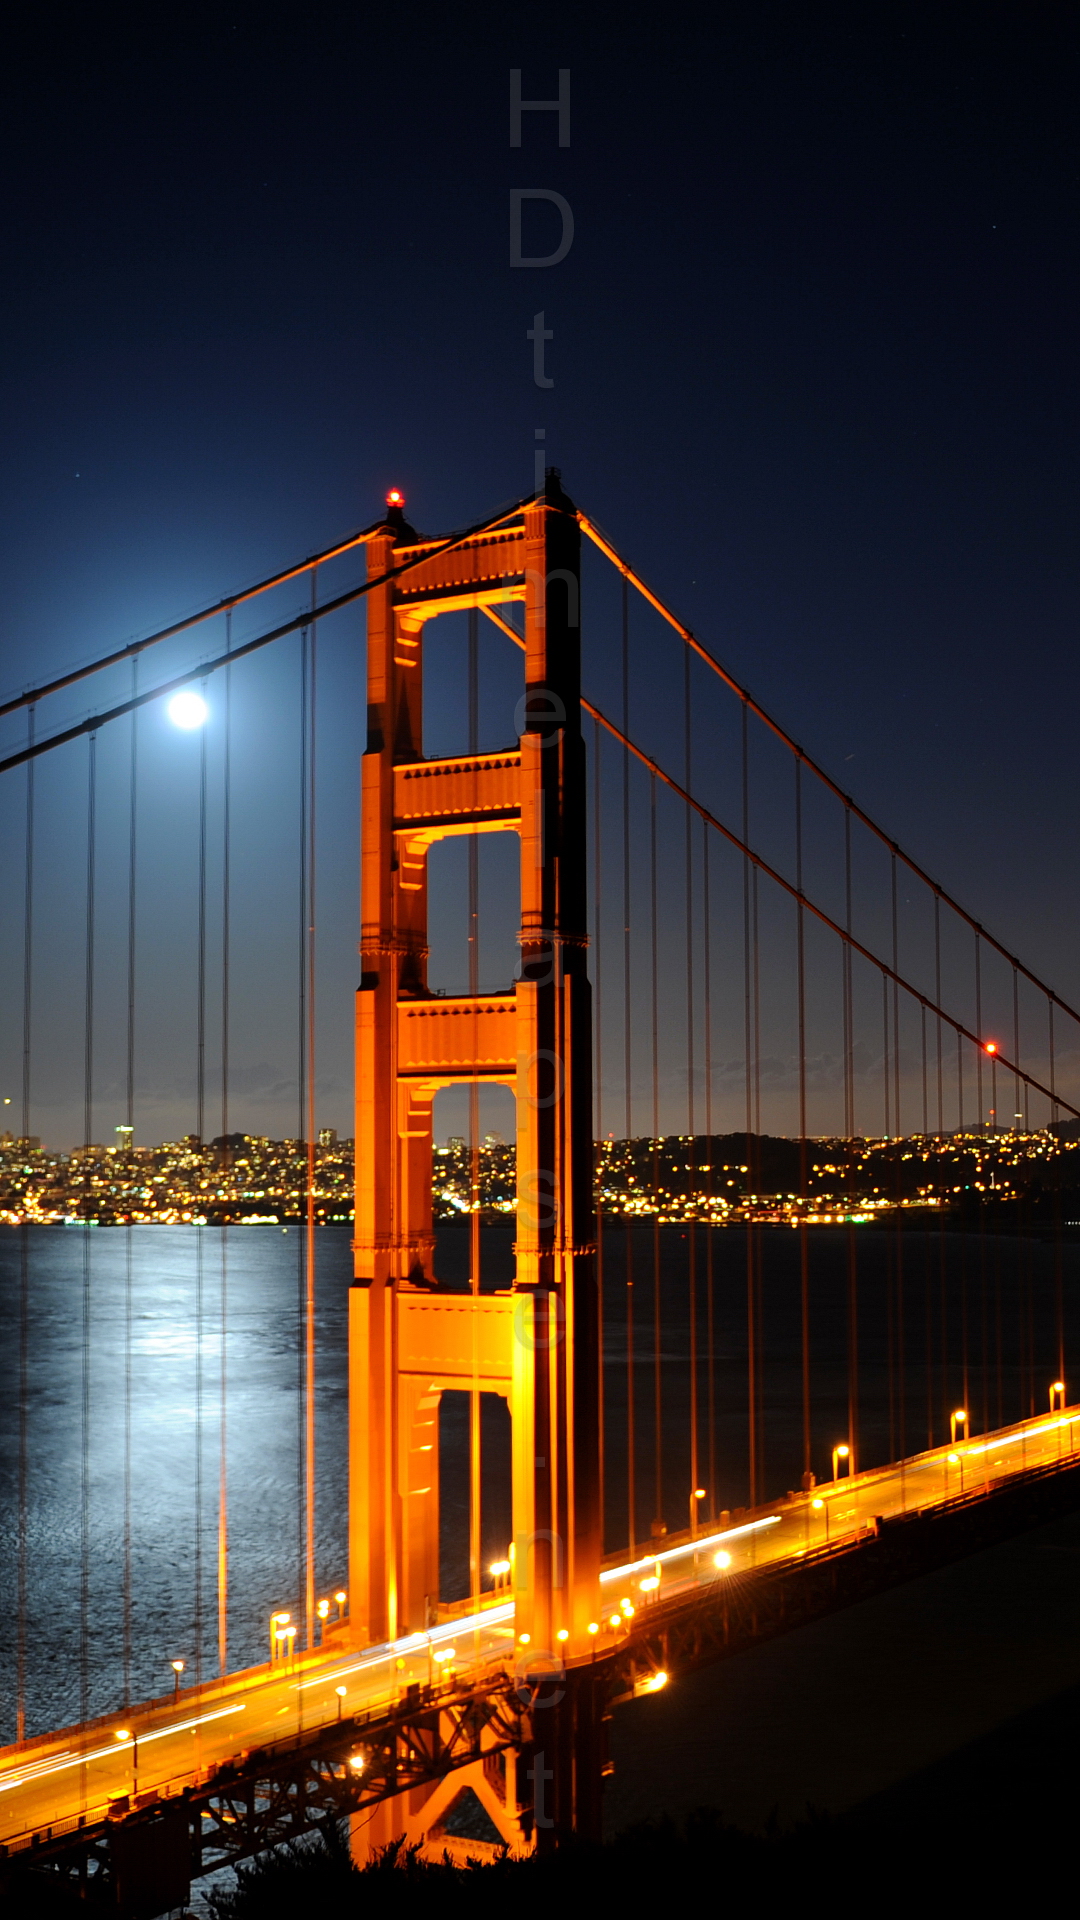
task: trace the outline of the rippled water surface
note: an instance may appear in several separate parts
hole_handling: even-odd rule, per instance
[[[136,1699],[168,1690],[172,1658],[184,1658],[195,1675],[201,1626],[202,1667],[207,1678],[216,1670],[222,1306],[227,1318],[226,1477],[229,1544],[229,1665],[264,1659],[270,1611],[296,1605],[298,1585],[297,1313],[304,1236],[295,1228],[213,1229],[138,1227],[131,1230],[36,1228],[26,1237],[29,1268],[27,1556],[27,1727],[64,1724],[78,1717],[81,1680],[80,1631],[84,1512],[89,1556],[89,1711],[111,1710],[123,1693],[126,1326],[130,1299],[131,1692]],[[317,1240],[317,1579],[321,1589],[339,1584],[346,1571],[346,1321],[351,1259],[348,1229],[322,1229]],[[2,1351],[3,1491],[3,1735],[13,1734],[16,1610],[20,1233],[0,1237],[0,1289],[6,1333]],[[87,1461],[83,1460],[83,1397],[89,1413]]]
[[[0,1739],[14,1738],[18,1644],[20,1303],[26,1259],[26,1726],[30,1733],[77,1719],[84,1687],[90,1714],[115,1710],[125,1699],[125,1459],[129,1460],[130,1694],[135,1700],[168,1691],[174,1657],[187,1661],[185,1680],[216,1673],[222,1326],[227,1325],[228,1664],[234,1668],[265,1659],[270,1611],[300,1608],[299,1337],[304,1241],[297,1227],[38,1229],[0,1233],[0,1619]],[[949,1409],[967,1400],[974,1432],[1041,1408],[1058,1369],[1059,1315],[1068,1353],[1080,1324],[1080,1244],[1010,1235],[864,1229],[856,1235],[858,1449],[863,1467],[948,1438]],[[608,1228],[603,1232],[605,1465],[608,1548],[623,1549],[632,1503],[636,1540],[648,1540],[654,1519],[685,1528],[689,1490],[700,1480],[708,1490],[703,1519],[748,1499],[748,1249],[744,1233]],[[797,1485],[802,1465],[800,1236],[777,1228],[751,1243],[758,1369],[759,1470],[768,1496]],[[316,1585],[325,1594],[347,1581],[347,1299],[351,1274],[350,1227],[317,1233]],[[843,1229],[808,1236],[812,1454],[818,1474],[827,1473],[831,1447],[849,1432],[848,1318],[853,1243]],[[448,1394],[440,1412],[441,1585],[444,1599],[468,1592],[468,1401]],[[487,1395],[482,1408],[483,1562],[504,1555],[509,1532],[509,1420],[504,1404]],[[468,1232],[440,1229],[436,1264],[445,1285],[467,1284]],[[513,1231],[509,1226],[484,1233],[485,1287],[511,1283]],[[689,1457],[691,1327],[698,1360],[699,1452]],[[634,1500],[627,1500],[630,1425],[634,1426]]]

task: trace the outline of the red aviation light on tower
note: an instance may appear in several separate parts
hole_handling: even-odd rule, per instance
[[[405,497],[402,491],[396,488],[392,488],[388,493],[386,497],[386,503],[388,507],[402,509],[405,504]]]

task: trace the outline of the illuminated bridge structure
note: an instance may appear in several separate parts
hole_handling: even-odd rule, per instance
[[[27,780],[24,1137],[28,1141],[34,766],[84,736],[90,741],[89,846],[94,855],[94,742],[108,725],[172,693],[299,633],[304,744],[301,1016],[307,1181],[302,1560],[293,1608],[275,1615],[270,1663],[231,1671],[224,1453],[218,1539],[219,1675],[55,1732],[25,1727],[28,1417],[20,1422],[18,1739],[0,1753],[0,1833],[6,1874],[53,1870],[136,1914],[182,1904],[193,1876],[347,1815],[360,1853],[399,1835],[442,1852],[542,1846],[600,1833],[606,1723],[615,1704],[655,1690],[706,1660],[877,1590],[1077,1501],[1080,1415],[1067,1396],[1069,1312],[1059,1205],[1048,1281],[1028,1272],[1016,1300],[1016,1351],[983,1289],[979,1327],[927,1279],[918,1302],[927,1324],[916,1370],[904,1262],[906,1200],[879,1203],[895,1239],[878,1300],[859,1271],[859,1232],[878,1204],[845,1185],[845,1144],[875,1132],[929,1159],[936,1141],[1045,1137],[1049,1165],[1080,1097],[1070,1079],[1072,1010],[907,857],[734,682],[568,498],[553,470],[542,492],[457,536],[421,540],[394,494],[374,527],[200,616],[229,622],[225,649],[111,707],[41,734],[41,707],[77,679],[182,634],[193,618],[6,705],[35,719],[0,771]],[[315,624],[360,601],[366,605],[368,737],[362,763],[360,984],[356,1004],[355,1278],[349,1294],[349,1575],[335,1605],[318,1601],[314,1551],[315,1185],[313,869]],[[434,1102],[451,1087],[468,1089],[473,1175],[467,1290],[440,1281],[432,1210]],[[517,1121],[513,1281],[486,1284],[477,1178],[481,1089],[509,1088]],[[520,970],[493,992],[479,987],[476,860],[481,835],[518,840]],[[431,850],[462,836],[470,846],[470,992],[441,994],[428,981]],[[617,1215],[596,1178],[595,1143],[617,1110],[624,1139],[683,1136],[692,1203],[645,1190]],[[440,1402],[454,1391],[469,1396],[469,1593],[450,1602],[440,1594]],[[455,754],[424,755],[424,656],[439,618],[467,616],[470,736]],[[843,1278],[821,1333],[806,1141],[834,1139]],[[525,656],[509,746],[480,751],[476,723],[480,620]],[[483,1567],[481,1414],[485,1395],[509,1408],[511,1510],[506,1558]],[[744,1257],[739,1393],[723,1368],[718,1238]],[[234,643],[234,610],[309,574],[312,602],[301,615]],[[756,1170],[767,1133],[801,1145],[798,1190],[765,1202]],[[366,554],[366,580],[320,602],[317,570],[355,550]],[[489,1841],[456,1837],[451,1815],[468,1787],[487,1816]],[[202,1133],[206,892],[200,894],[199,1127]],[[876,1312],[886,1330],[884,1363],[868,1369],[861,1341]],[[94,857],[87,876],[88,980],[93,970]],[[678,1305],[663,1262],[681,1233]],[[715,1164],[721,1140],[740,1142],[746,1162]],[[777,1337],[773,1296],[785,1290],[788,1331]],[[926,1190],[919,1221],[936,1220],[941,1196]],[[582,572],[582,538],[604,578]],[[913,1450],[915,1401],[927,1444]],[[594,605],[598,642],[582,651]]]

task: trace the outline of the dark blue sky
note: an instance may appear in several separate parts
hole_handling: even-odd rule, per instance
[[[526,23],[508,9],[219,8],[172,15],[104,8],[22,24],[6,52],[0,132],[4,153],[3,685],[11,689],[157,625],[369,520],[392,483],[426,532],[465,522],[531,487],[536,428],[577,498],[753,692],[925,863],[1069,997],[1079,996],[1076,783],[1077,14],[1061,5],[772,5],[758,1],[652,13],[550,6]],[[320,834],[326,1055],[343,1062],[354,964],[356,794],[362,623],[350,615],[326,632],[325,774]],[[41,925],[70,963],[70,1055],[78,1022],[78,805],[85,760],[49,770],[56,820],[40,847],[56,889]],[[509,265],[508,200],[513,187],[555,189],[573,206],[575,243],[558,267],[516,271]],[[237,1058],[265,1084],[237,1124],[288,1126],[286,1000],[269,991]],[[243,838],[253,943],[288,900],[258,893],[285,815],[252,787]],[[187,1097],[187,986],[177,986],[176,1055],[147,1060],[147,1138],[177,1127]],[[508,68],[522,66],[526,96],[547,98],[571,69],[571,146],[559,149],[554,115],[526,115],[521,151],[508,148]],[[78,1073],[66,1098],[62,1047],[49,1081],[43,1031],[41,1132],[55,1138],[80,1132]],[[247,712],[253,769],[276,756],[258,693]],[[191,873],[188,851],[153,856],[161,898]],[[553,333],[540,390],[526,331],[539,309]],[[6,897],[18,873],[18,797],[1,852]],[[328,1117],[346,1125],[346,1069],[324,1079]],[[545,208],[531,207],[526,245],[553,246]],[[148,719],[148,764],[180,750]],[[11,1078],[19,1039],[9,1006],[0,1055]],[[268,716],[278,667],[260,668]],[[118,834],[123,754],[114,750]]]

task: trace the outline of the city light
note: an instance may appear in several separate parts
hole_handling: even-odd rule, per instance
[[[694,1188],[683,1166],[681,1190],[663,1157],[686,1156],[686,1143],[657,1141],[658,1176],[648,1142],[607,1142],[596,1175],[597,1198],[606,1213],[670,1224],[698,1220],[730,1225],[751,1221],[828,1226],[880,1222],[891,1213],[932,1208],[939,1219],[966,1194],[1012,1203],[1045,1182],[1052,1169],[1067,1189],[1080,1180],[1080,1142],[1064,1144],[1046,1129],[1027,1134],[996,1127],[996,1105],[988,1130],[958,1136],[862,1141],[851,1164],[837,1162],[834,1142],[820,1142],[812,1212],[801,1194],[750,1195],[733,1191],[728,1199]],[[217,1224],[276,1225],[284,1232],[307,1211],[307,1166],[294,1141],[243,1134],[228,1157],[193,1137],[138,1147],[125,1127],[118,1127],[115,1146],[78,1149],[70,1155],[33,1141],[30,1153],[8,1134],[0,1134],[0,1185],[7,1184],[0,1206],[1,1225],[60,1223],[69,1218],[92,1219],[101,1225],[206,1224],[211,1209]],[[320,1128],[315,1160],[314,1202],[317,1225],[347,1224],[353,1211],[354,1141]],[[458,1219],[471,1207],[471,1161],[466,1142],[456,1137],[434,1150],[432,1201],[436,1219]],[[491,1213],[514,1215],[516,1204],[515,1146],[485,1143],[479,1152],[482,1207]],[[704,1489],[688,1488],[691,1533],[698,1527]],[[994,1075],[1000,1052],[988,1056]]]
[[[714,1565],[719,1569],[723,1570],[728,1568],[732,1563],[732,1558],[731,1554],[722,1550],[715,1554],[714,1559]],[[820,1505],[820,1501],[814,1504]]]
[[[192,730],[204,725],[209,715],[209,709],[203,697],[192,689],[184,689],[177,693],[168,703],[167,712],[173,724],[184,730]]]

